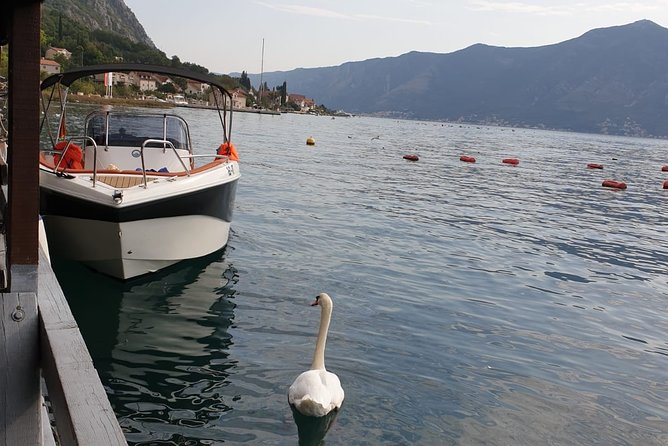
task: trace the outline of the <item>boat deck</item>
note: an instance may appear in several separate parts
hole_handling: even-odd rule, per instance
[[[143,184],[143,176],[140,175],[132,176],[104,175],[98,175],[97,180],[115,188],[128,188]],[[151,177],[147,176],[147,183],[157,178],[155,177]]]

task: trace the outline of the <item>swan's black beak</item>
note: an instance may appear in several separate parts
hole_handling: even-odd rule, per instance
[[[319,299],[320,295],[316,296],[315,300],[309,305],[311,306],[317,306],[319,303]]]

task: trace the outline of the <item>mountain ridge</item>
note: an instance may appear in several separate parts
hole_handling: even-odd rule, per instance
[[[136,43],[143,43],[155,49],[156,47],[131,9],[121,0],[44,0],[43,8],[53,10],[76,22],[83,24],[88,30],[104,30],[114,32],[127,38]]]
[[[451,53],[410,52],[397,56],[349,62],[336,66],[263,73],[264,79],[270,86],[287,82],[288,89],[312,97],[327,107],[357,113],[408,118],[458,121],[640,136],[668,136],[668,30],[647,19],[629,24],[591,30],[578,37],[558,43],[536,47],[499,47],[479,43]],[[257,84],[259,75],[249,74],[251,81]]]

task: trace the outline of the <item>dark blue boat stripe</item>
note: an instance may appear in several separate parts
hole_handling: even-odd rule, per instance
[[[171,198],[157,200],[128,207],[118,208],[112,205],[107,206],[97,203],[75,198],[65,194],[48,189],[40,186],[40,214],[45,215],[53,215],[112,222],[126,222],[146,219],[193,215],[205,215],[231,222],[237,184],[237,180],[231,182]],[[112,200],[110,193],[109,198],[110,204]]]

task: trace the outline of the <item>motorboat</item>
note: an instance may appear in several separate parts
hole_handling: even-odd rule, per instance
[[[231,95],[217,78],[176,68],[137,64],[108,64],[84,67],[47,77],[42,83],[43,115],[39,170],[40,192],[40,210],[46,230],[51,255],[77,260],[100,272],[124,280],[154,272],[183,260],[201,257],[222,249],[228,241],[237,185],[240,175],[237,152],[231,140],[232,110]],[[76,80],[108,72],[150,73],[199,81],[210,85],[222,128],[220,141],[216,141],[202,154],[193,147],[189,126],[185,119],[169,111],[152,111],[148,108],[104,107],[85,116],[82,134],[67,135],[66,105],[69,88]],[[55,105],[57,114],[48,112]]]

